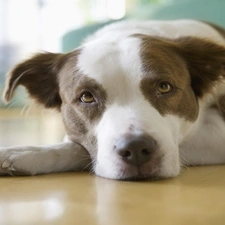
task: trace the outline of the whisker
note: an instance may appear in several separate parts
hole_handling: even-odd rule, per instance
[[[91,164],[92,162],[92,165],[89,171],[89,173],[95,173],[94,169],[97,163],[97,157],[96,157],[92,160]]]
[[[14,104],[15,106],[17,102],[15,101],[10,102],[7,106],[7,109],[13,108]]]
[[[84,157],[90,158],[90,155],[88,154],[82,154],[82,151],[78,151],[77,153],[76,151],[76,155]]]
[[[86,170],[91,164],[92,166],[92,162],[89,163],[81,170],[82,172]],[[92,168],[91,166],[91,168],[90,171]]]
[[[188,168],[196,166],[195,164],[191,163],[190,162],[190,161],[185,158],[186,153],[182,152],[184,153],[180,154],[180,161],[182,165],[181,166],[186,169],[190,169]]]
[[[81,162],[85,161],[86,160],[90,158],[84,158],[78,161],[73,162],[71,166],[73,168],[74,167]],[[80,170],[83,171],[85,169]],[[88,165],[90,164],[89,162]],[[85,168],[87,167],[86,165]],[[76,170],[76,169],[75,168],[75,170]]]
[[[23,116],[26,111],[28,107],[28,104],[25,104],[22,108],[20,112],[21,117],[22,116],[22,114]]]

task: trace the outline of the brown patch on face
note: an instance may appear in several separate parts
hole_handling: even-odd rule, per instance
[[[220,96],[218,100],[215,104],[211,105],[211,108],[217,109],[222,117],[223,117],[223,118],[225,122],[225,95],[221,96]]]
[[[198,113],[198,104],[195,96],[191,86],[191,80],[185,62],[174,52],[170,50],[167,43],[160,39],[147,36],[142,36],[141,57],[142,61],[143,75],[142,80],[140,84],[142,92],[146,99],[158,110],[161,115],[172,114],[178,115],[185,118],[190,121],[194,121],[197,117]],[[161,82],[166,82],[172,86],[172,90],[169,92],[164,94],[159,91],[159,86]]]
[[[162,115],[169,113],[177,114],[192,120],[197,117],[197,104],[196,99],[202,98],[207,93],[211,93],[212,88],[225,77],[225,47],[219,45],[204,39],[193,37],[184,37],[176,39],[168,39],[156,37],[152,37],[145,35],[138,34],[133,36],[140,38],[142,40],[141,55],[143,66],[143,71],[144,75],[141,85],[144,94],[147,99],[152,102]],[[167,81],[175,88],[169,93],[161,96],[155,91],[159,81]],[[153,87],[155,84],[155,90]]]
[[[142,47],[142,53],[145,48],[150,48],[154,47],[156,50],[162,52],[161,57],[165,57],[165,54],[170,55],[174,54],[180,59],[182,59],[185,64],[191,78],[191,85],[194,92],[197,97],[201,98],[205,93],[210,92],[215,84],[225,78],[225,47],[214,43],[203,38],[191,37],[192,36],[177,38],[179,39],[168,39],[156,37],[152,37],[145,35],[133,35],[142,39],[143,42]],[[177,62],[172,62],[175,64]]]
[[[88,129],[86,125],[85,118],[82,118],[82,115],[79,115],[70,104],[63,104],[61,108],[63,119],[68,134],[71,134],[75,136],[80,136],[81,134],[83,135],[87,133],[88,131]]]
[[[60,86],[60,96],[61,96],[63,100],[63,104],[68,104],[72,105],[75,110],[76,110],[85,117],[85,121],[88,121],[93,122],[99,119],[102,115],[105,109],[105,105],[107,97],[106,92],[101,85],[101,84],[98,83],[93,79],[81,74],[78,70],[75,70],[74,72],[70,74],[68,73],[66,77],[61,77]],[[95,100],[95,102],[91,103],[83,103],[80,99],[82,95],[82,93],[86,92],[86,91],[91,93],[93,96]]]
[[[68,104],[63,104],[61,108],[62,116],[66,132],[69,137],[72,141],[80,144],[85,148],[91,153],[97,151],[97,140],[95,135],[93,131],[94,124],[90,123],[83,114],[80,114],[72,105]]]
[[[221,96],[219,100],[219,107],[221,114],[222,115],[224,120],[225,120],[225,95],[223,96]]]
[[[90,151],[97,148],[97,143],[93,129],[97,122],[101,117],[105,110],[105,105],[107,97],[106,92],[101,85],[93,79],[88,77],[83,74],[79,70],[76,65],[77,63],[76,58],[72,59],[72,57],[67,63],[67,65],[62,70],[59,75],[60,90],[60,94],[62,101],[62,105],[61,110],[63,118],[67,133],[72,140],[81,144]],[[81,101],[82,93],[89,91],[94,97],[95,101],[91,103],[85,103]]]

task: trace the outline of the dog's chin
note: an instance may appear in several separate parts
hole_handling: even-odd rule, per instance
[[[156,175],[142,174],[138,174],[140,175],[130,176],[119,178],[118,179],[118,180],[125,181],[154,181],[164,179],[161,177]]]
[[[117,180],[122,181],[154,181],[158,180],[165,179],[165,177],[157,176],[159,175],[145,174],[139,174],[131,175],[133,174],[126,175],[120,176],[122,175],[114,176],[115,177],[109,176],[105,176],[105,175],[103,176],[99,174],[97,174],[98,176],[103,177],[109,179]]]
[[[153,181],[158,180],[167,179],[175,177],[179,174],[180,170],[180,167],[173,167],[165,169],[161,164],[159,164],[154,166],[146,164],[140,167],[139,167],[128,165],[124,165],[119,168],[115,168],[110,170],[107,170],[107,168],[100,170],[95,168],[94,173],[99,176],[110,179],[125,181]]]
[[[123,181],[132,181],[130,182],[135,181],[156,181],[170,179],[175,177],[173,176],[163,176],[155,174],[156,175],[148,174],[144,174],[130,175],[132,174],[126,175],[122,175],[124,176],[119,175],[114,177],[110,176],[111,177],[104,176],[97,174],[98,176],[103,177],[109,179]]]
[[[108,171],[109,173],[105,172],[108,170],[100,170],[102,171],[97,170],[97,172],[95,169],[95,174],[101,177],[107,178],[110,179],[125,181],[138,181],[153,180],[157,180],[162,179],[164,178],[157,174],[160,174],[159,167],[149,170],[149,169],[145,168],[145,166],[140,168],[132,166],[122,166],[124,167],[114,170]]]

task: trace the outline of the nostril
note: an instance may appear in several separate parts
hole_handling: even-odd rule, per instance
[[[126,157],[130,157],[132,155],[130,151],[129,150],[125,150],[124,155],[122,156]]]
[[[147,149],[143,149],[141,152],[141,153],[143,156],[147,156],[150,155],[150,151]]]
[[[123,157],[126,157],[127,158],[131,156],[132,154],[129,150],[123,149],[119,151],[118,150],[118,154]]]

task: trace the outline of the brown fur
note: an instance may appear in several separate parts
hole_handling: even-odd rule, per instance
[[[217,108],[221,115],[224,119],[225,121],[225,96],[221,96],[217,102],[218,103],[213,106],[213,107]],[[212,27],[219,33],[221,34],[221,35],[225,40],[225,29],[212,23],[206,22],[204,23],[206,23]]]
[[[203,39],[192,37],[186,37],[173,40],[156,37],[152,37],[138,34],[137,36],[142,39],[141,54],[144,77],[141,83],[141,88],[145,97],[153,104],[162,115],[169,113],[177,114],[193,121],[196,117],[198,112],[196,99],[203,97],[204,94],[211,91],[215,83],[221,81],[221,77],[225,78],[225,72],[224,68],[225,62],[225,48],[221,46],[205,40]],[[158,86],[161,81],[165,81],[169,83],[174,87],[172,92],[162,95],[157,91]]]
[[[47,53],[41,53],[37,54],[30,59],[26,60],[26,61],[19,64],[11,71],[8,77],[7,84],[4,95],[4,99],[7,103],[11,99],[15,90],[18,85],[24,85],[31,97],[35,99],[39,103],[43,105],[47,108],[55,108],[60,109],[62,101],[59,94],[59,87],[57,75],[69,58],[71,58],[73,54],[77,55],[77,52],[74,52],[66,54],[59,54],[51,53],[45,52]]]
[[[105,110],[105,105],[107,98],[106,92],[102,86],[94,80],[86,76],[76,67],[77,61],[76,55],[68,59],[65,65],[60,72],[58,76],[59,84],[60,94],[62,101],[61,111],[67,135],[71,138],[70,139],[81,144],[87,149],[92,149],[94,152],[97,148],[97,142],[92,127],[94,123],[100,119]],[[80,101],[80,97],[84,91],[90,91],[96,99],[96,103],[86,104]]]
[[[74,108],[79,109],[79,111],[87,118],[84,120],[92,121],[97,119],[100,118],[105,109],[105,104],[107,97],[106,92],[101,85],[94,80],[84,75],[79,76],[80,72],[78,71],[76,72],[79,74],[73,73],[69,74],[69,73],[65,76],[60,78],[61,81],[60,84],[61,95],[63,99],[63,104],[69,104],[74,106]],[[79,99],[84,91],[89,91],[92,93],[96,100],[96,102],[89,104],[82,103]]]
[[[218,98],[220,99],[216,99],[216,102],[211,105],[211,108],[218,110],[219,113],[223,118],[225,122],[225,95],[222,96]]]
[[[217,82],[221,82],[221,78],[224,79],[225,77],[225,47],[218,45],[203,39],[191,37],[181,38],[176,40],[176,46],[177,44],[176,50],[181,56],[186,61],[188,69],[190,73],[192,81],[192,87],[197,97],[202,97],[206,93],[211,92],[212,88]]]
[[[220,96],[219,103],[219,109],[222,116],[225,122],[225,95],[221,97]]]
[[[107,97],[106,92],[100,84],[84,75],[80,75],[80,72],[76,70],[75,72],[71,73],[67,73],[67,76],[60,76],[60,85],[61,95],[63,100],[61,110],[63,117],[64,123],[67,133],[72,141],[80,143],[87,148],[91,145],[93,150],[94,148],[93,141],[96,146],[96,139],[91,128],[93,126],[92,124],[100,119],[105,110],[105,105]],[[90,91],[95,97],[97,102],[89,104],[82,103],[79,99],[83,91],[87,91],[86,90]]]
[[[162,40],[157,38],[147,37],[142,37],[142,45],[141,52],[143,72],[144,76],[141,82],[141,89],[145,97],[162,115],[169,114],[180,115],[178,116],[184,117],[188,120],[192,121],[196,119],[198,112],[198,105],[193,91],[191,87],[191,80],[185,63],[179,55],[169,49],[170,45]],[[172,91],[166,94],[161,94],[158,89],[160,82],[167,82],[174,87]]]

